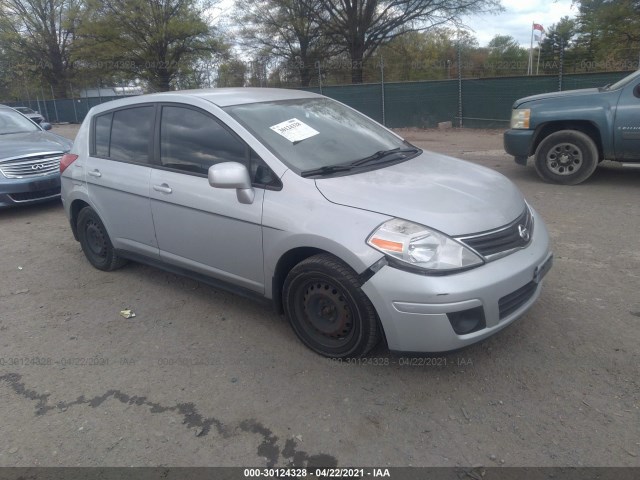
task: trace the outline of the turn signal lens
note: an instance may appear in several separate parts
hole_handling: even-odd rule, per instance
[[[403,252],[403,243],[395,242],[383,239],[376,237],[373,238],[371,238],[370,242],[377,247],[383,250],[398,252]]]

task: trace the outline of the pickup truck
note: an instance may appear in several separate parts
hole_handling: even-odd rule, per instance
[[[579,184],[591,176],[600,161],[607,159],[620,162],[624,165],[640,167],[640,69],[613,84],[602,87],[541,94],[518,99],[513,105],[510,128],[504,134],[504,147],[506,152],[514,157],[516,163],[526,166],[528,157],[533,156],[537,173],[545,181],[568,185]]]

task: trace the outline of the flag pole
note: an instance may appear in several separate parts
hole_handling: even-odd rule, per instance
[[[540,42],[538,42],[538,55],[537,62],[536,75],[540,74],[539,73],[540,56],[541,46]]]
[[[532,55],[533,43],[534,30],[533,28],[535,24],[535,22],[532,23],[531,34],[531,38],[530,47],[529,58],[527,75],[532,75],[533,71],[533,53]]]

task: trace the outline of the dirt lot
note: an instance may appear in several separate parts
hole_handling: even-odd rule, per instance
[[[490,340],[422,366],[404,366],[381,345],[371,356],[389,365],[349,365],[326,361],[305,348],[296,338],[284,318],[258,304],[150,267],[132,264],[114,273],[104,273],[90,267],[72,236],[60,202],[0,212],[0,415],[1,421],[0,466],[67,465],[199,465],[256,466],[297,464],[403,466],[443,465],[566,466],[640,466],[639,354],[640,334],[640,171],[604,164],[588,183],[573,188],[541,183],[532,167],[521,168],[503,153],[501,131],[405,131],[401,133],[421,147],[454,155],[498,170],[513,180],[548,223],[556,260],[537,305],[523,318]],[[53,130],[73,138],[76,127],[57,127]],[[131,307],[138,316],[124,320],[118,312]]]

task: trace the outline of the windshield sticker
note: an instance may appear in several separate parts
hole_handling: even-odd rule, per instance
[[[296,118],[290,119],[270,127],[274,131],[293,143],[297,143],[320,133]]]

